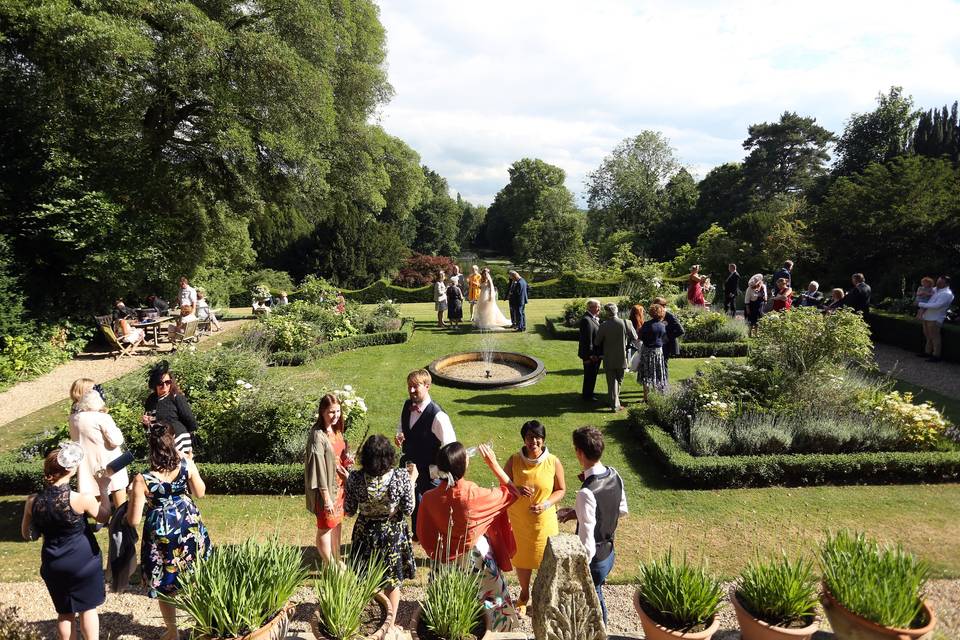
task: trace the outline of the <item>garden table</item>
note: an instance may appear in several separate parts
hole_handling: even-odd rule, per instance
[[[155,348],[159,346],[159,328],[162,324],[171,320],[171,316],[165,316],[154,319],[141,321],[133,324],[138,328],[143,329],[145,332],[150,331],[153,337],[152,344]]]

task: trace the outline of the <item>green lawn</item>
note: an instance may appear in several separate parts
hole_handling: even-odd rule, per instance
[[[548,426],[548,447],[566,464],[567,482],[575,488],[577,470],[569,434],[576,427],[590,423],[604,428],[609,440],[603,461],[616,467],[624,477],[631,512],[618,530],[618,557],[613,580],[624,581],[636,576],[638,561],[670,547],[693,556],[708,558],[713,569],[732,577],[756,551],[809,552],[827,529],[845,527],[861,529],[884,540],[900,542],[929,561],[938,575],[960,576],[960,485],[829,487],[696,491],[673,489],[638,445],[624,415],[580,402],[581,367],[574,342],[545,339],[543,316],[559,314],[564,300],[534,300],[527,308],[529,333],[488,336],[440,330],[430,326],[434,315],[431,304],[403,304],[403,312],[418,319],[418,329],[409,343],[345,352],[298,368],[271,368],[269,376],[314,396],[322,386],[352,384],[370,405],[371,431],[393,434],[405,394],[405,374],[447,353],[475,349],[488,340],[493,348],[525,352],[543,359],[549,374],[536,385],[512,391],[485,392],[433,387],[432,397],[450,414],[459,439],[469,445],[491,440],[502,461],[520,446],[519,428],[524,421],[537,417]],[[277,532],[283,539],[306,548],[313,544],[313,525],[300,497],[210,496],[199,502],[215,543],[238,541],[254,534]],[[0,498],[0,580],[36,579],[40,545],[17,542],[21,498]],[[670,374],[674,381],[692,374],[700,360],[673,361]],[[492,476],[482,465],[471,468],[470,477],[482,484],[492,484]],[[640,390],[634,379],[626,381],[623,397],[632,402],[640,401]],[[597,391],[605,391],[602,375]],[[572,505],[572,490],[564,502]]]

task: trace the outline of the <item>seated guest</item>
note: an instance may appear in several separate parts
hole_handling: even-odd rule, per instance
[[[772,311],[787,311],[791,309],[792,305],[792,290],[786,278],[781,277],[776,280],[775,285],[775,293],[772,299],[773,306]]]
[[[824,307],[824,313],[833,313],[841,307],[843,306],[843,300],[846,293],[840,288],[834,288],[831,292],[831,298]]]
[[[158,313],[162,315],[166,313],[169,309],[169,304],[164,300],[158,296],[154,295],[147,296],[147,305],[155,309]]]
[[[140,328],[132,326],[131,321],[127,318],[121,318],[117,320],[115,332],[120,341],[129,344],[137,344],[141,342],[145,339],[145,331]]]
[[[205,294],[202,290],[198,290],[197,295],[197,311],[196,315],[199,320],[209,320],[215,331],[219,331],[221,329],[221,325],[214,312],[207,302]]]
[[[113,314],[114,320],[124,319],[135,315],[135,313],[127,307],[122,299],[116,299]]]
[[[481,488],[475,483],[464,479],[468,466],[468,456],[461,442],[452,442],[442,447],[437,454],[436,463],[441,479],[439,486],[426,492],[419,506],[416,531],[419,542],[429,557],[437,563],[452,562],[466,554],[468,566],[482,577],[478,596],[484,601],[484,614],[487,618],[488,628],[497,631],[509,631],[517,625],[518,619],[503,573],[512,569],[511,558],[516,553],[516,543],[506,509],[517,499],[507,475],[498,463],[492,449],[484,444],[477,447],[481,457],[501,483],[494,489]]]
[[[288,299],[288,295],[286,291],[280,291],[279,296],[276,297],[274,301],[274,306],[283,306],[289,304]]]
[[[819,284],[815,281],[811,281],[808,285],[807,289],[800,297],[799,307],[813,307],[818,308],[824,303],[824,297],[821,291],[819,293]]]
[[[198,322],[197,316],[192,313],[192,306],[188,305],[183,305],[180,309],[180,315],[175,323],[170,324],[167,328],[168,332],[168,338],[172,341],[177,338],[181,338],[185,334],[187,325],[192,322]]]

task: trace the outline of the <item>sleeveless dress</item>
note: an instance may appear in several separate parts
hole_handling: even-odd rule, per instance
[[[187,569],[194,560],[208,557],[211,551],[210,539],[197,507],[188,493],[187,461],[182,459],[178,474],[174,480],[166,482],[149,471],[143,474],[149,492],[141,550],[141,565],[149,597],[156,598],[160,594],[174,594],[178,588],[178,576],[181,571]]]
[[[344,514],[344,505],[345,495],[343,478],[337,473],[336,480],[338,489],[337,496],[334,501],[334,508],[332,514],[328,514],[325,509],[320,509],[317,516],[317,524],[318,528],[332,529],[341,524]],[[326,434],[329,440],[338,464],[346,466],[345,451],[347,446],[341,432],[333,431],[332,435]]]
[[[688,281],[687,298],[691,305],[698,306],[706,306],[706,303],[703,291],[703,287],[699,277],[691,276]]]
[[[548,537],[555,535],[559,532],[556,505],[538,515],[531,512],[529,508],[546,500],[554,492],[554,482],[558,458],[545,450],[537,460],[528,459],[522,451],[513,457],[512,470],[512,478],[516,486],[530,486],[534,488],[534,494],[530,497],[521,496],[509,507],[508,512],[516,541],[517,550],[511,561],[516,567],[524,569],[537,569],[541,563]]]
[[[473,325],[479,328],[497,328],[508,327],[512,324],[510,320],[503,315],[497,304],[497,293],[495,288],[491,282],[484,282],[481,287],[480,295],[474,312]]]
[[[40,572],[58,614],[78,613],[96,608],[104,603],[105,597],[103,562],[99,547],[87,523],[84,515],[76,513],[70,505],[70,484],[47,487],[36,496],[32,508],[33,524],[43,535]]]

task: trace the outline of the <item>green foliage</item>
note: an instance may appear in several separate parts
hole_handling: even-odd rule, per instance
[[[742,145],[748,153],[743,165],[744,179],[752,196],[761,202],[780,194],[801,192],[811,186],[816,178],[826,173],[826,163],[830,158],[826,146],[834,140],[833,133],[816,124],[816,119],[812,117],[802,117],[793,112],[785,111],[778,122],[751,125],[748,129],[748,136]]]
[[[238,545],[219,545],[208,558],[195,560],[186,571],[179,573],[177,594],[161,598],[183,611],[192,622],[194,636],[214,638],[240,638],[260,628],[280,612],[297,590],[308,574],[301,564],[301,554],[297,547],[281,544],[275,539],[262,542],[248,540]]]
[[[331,305],[335,299],[338,292],[337,288],[323,278],[313,274],[309,274],[303,278],[296,290],[296,296],[297,300],[306,302],[315,305],[320,305],[322,304]]]
[[[765,562],[758,557],[750,563],[742,573],[736,588],[736,595],[747,610],[756,617],[772,625],[784,627],[797,623],[809,623],[815,614],[818,601],[818,586],[812,563],[803,559],[792,561],[783,553],[778,559],[772,559]]]
[[[270,354],[269,358],[270,364],[296,366],[343,351],[372,346],[403,343],[409,340],[414,330],[414,321],[408,318],[403,320],[401,326],[396,330],[385,330],[378,333],[362,334],[320,343],[315,345],[307,351],[293,352],[276,351]],[[383,322],[395,322],[392,318]]]
[[[43,640],[36,626],[28,623],[19,617],[19,610],[17,607],[6,607],[0,610],[0,640]]]
[[[460,251],[458,233],[462,209],[449,194],[449,186],[446,179],[424,165],[423,170],[425,185],[424,196],[420,204],[413,213],[413,217],[416,222],[416,230],[411,245],[412,250],[425,254],[458,255]]]
[[[524,224],[536,215],[541,208],[541,202],[545,195],[555,189],[564,189],[565,172],[560,168],[538,159],[524,158],[513,163],[508,170],[509,176],[508,184],[498,192],[487,212],[485,233],[487,246],[501,255],[510,254],[514,249],[514,241]]]
[[[36,325],[23,334],[0,336],[0,387],[17,381],[29,379],[39,376],[68,361],[82,351],[92,336],[92,330],[83,326],[73,325],[68,322],[61,325]]]
[[[270,269],[260,269],[244,275],[241,281],[242,288],[248,291],[259,285],[264,285],[271,294],[278,294],[282,291],[291,292],[294,288],[293,282],[290,276],[287,272]]]
[[[581,319],[587,311],[587,298],[580,298],[571,300],[565,303],[563,307],[563,315],[562,317],[563,325],[567,327],[577,327]]]
[[[386,571],[385,563],[375,553],[364,566],[353,561],[349,564],[336,562],[322,564],[315,584],[315,590],[320,627],[331,637],[340,640],[352,640],[358,636],[361,624],[361,617],[365,607],[384,586]]]
[[[926,623],[923,613],[924,590],[929,571],[927,564],[906,551],[900,546],[884,546],[860,533],[856,534],[843,530],[827,536],[820,549],[820,560],[826,586],[837,601],[850,611],[882,626],[896,628],[920,627]]]
[[[11,335],[21,335],[29,331],[29,324],[25,318],[25,313],[23,304],[24,296],[14,271],[13,257],[8,239],[0,234],[0,300],[4,300],[6,304],[0,305],[0,336]],[[0,381],[4,380],[4,375],[0,371]]]
[[[710,574],[702,564],[695,566],[688,562],[686,555],[679,562],[675,561],[671,550],[658,558],[654,558],[640,565],[640,580],[638,586],[639,599],[645,610],[657,622],[671,630],[689,631],[700,625],[708,625],[719,609],[723,598],[722,583]]]
[[[455,563],[435,565],[426,589],[425,600],[422,604],[424,620],[428,629],[444,640],[463,640],[472,634],[477,626],[482,623],[483,605],[479,597],[480,575]]]
[[[912,150],[917,154],[935,158],[945,157],[955,164],[960,163],[960,116],[958,116],[958,103],[956,100],[950,108],[946,105],[939,109],[932,109],[919,113],[919,118],[912,142]]]
[[[833,171],[834,175],[840,176],[860,173],[872,163],[883,163],[897,156],[906,154],[911,144],[919,114],[914,108],[912,96],[902,96],[902,87],[892,86],[887,95],[880,93],[877,97],[878,106],[874,111],[863,114],[853,114],[848,120],[843,133],[837,141],[836,150],[837,158]]]
[[[585,253],[583,241],[584,217],[576,208],[573,201],[573,195],[564,185],[545,189],[539,194],[534,203],[535,207],[533,214],[520,228],[513,241],[513,254],[517,260],[532,266],[543,266],[552,271],[558,272],[574,268],[583,261]]]
[[[761,319],[758,334],[751,347],[749,359],[756,366],[772,366],[787,375],[793,376],[854,363],[867,367],[872,366],[873,347],[868,326],[860,315],[844,309],[836,313],[826,315],[814,308],[797,308],[787,313],[768,313]]]

